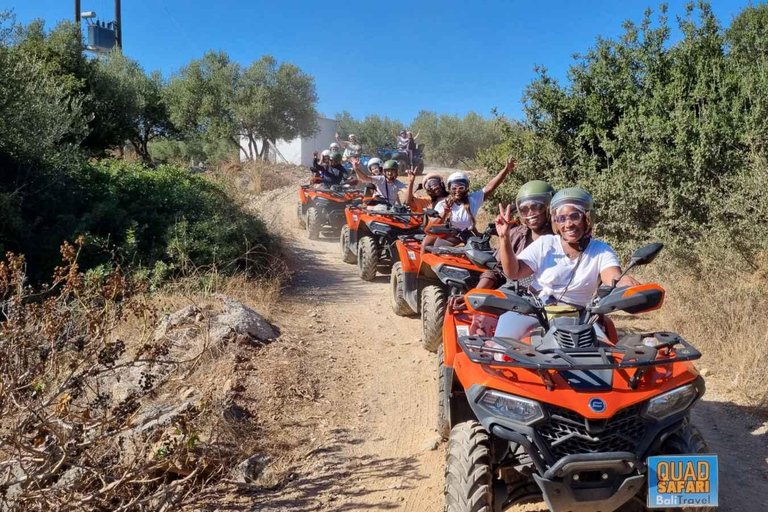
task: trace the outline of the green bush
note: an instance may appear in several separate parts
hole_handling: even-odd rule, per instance
[[[180,168],[164,165],[152,169],[118,160],[105,160],[85,168],[79,177],[85,188],[78,197],[89,197],[87,208],[78,219],[72,235],[84,235],[104,250],[86,255],[95,259],[94,264],[104,257],[108,251],[134,266],[154,267],[160,262],[182,271],[196,267],[214,264],[223,269],[241,269],[255,272],[262,271],[278,247],[260,220],[233,202],[220,186]]]
[[[569,69],[567,86],[562,86],[542,69],[524,93],[526,121],[506,126],[505,141],[481,154],[485,167],[500,169],[507,154],[517,157],[521,167],[499,192],[509,202],[520,184],[529,179],[548,179],[556,188],[578,185],[590,190],[595,200],[599,235],[624,252],[650,240],[663,240],[677,256],[701,263],[705,247],[723,246],[735,250],[755,268],[768,247],[762,234],[768,214],[766,177],[768,118],[768,76],[765,71],[768,60],[768,4],[745,8],[724,32],[707,2],[700,2],[677,20],[683,38],[672,45],[664,6],[655,21],[648,10],[639,26],[627,20],[622,37],[615,40],[601,38]]]

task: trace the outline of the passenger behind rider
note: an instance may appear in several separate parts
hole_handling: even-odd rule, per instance
[[[365,183],[373,183],[376,187],[376,192],[375,197],[382,199],[389,205],[397,205],[401,204],[398,194],[399,191],[407,187],[405,184],[397,180],[398,164],[396,160],[389,160],[384,163],[383,168],[383,176],[369,176],[362,172],[360,168],[360,161],[356,158],[351,158],[353,168],[359,180]]]
[[[428,208],[434,209],[438,202],[446,198],[448,194],[445,184],[441,175],[436,173],[427,174],[422,181],[422,187],[428,197],[416,197],[413,191],[417,173],[416,169],[414,168],[407,172],[409,176],[408,186],[406,191],[405,202],[413,212],[421,212]]]
[[[398,150],[406,153],[407,157],[406,165],[409,168],[413,166],[413,158],[416,147],[415,139],[419,137],[420,131],[414,136],[412,132],[402,129],[399,135],[396,135]]]
[[[379,176],[383,175],[382,164],[382,160],[379,158],[371,158],[368,162],[367,167],[369,176]]]
[[[470,194],[469,189],[469,179],[464,172],[457,172],[450,175],[447,181],[449,196],[437,204],[435,209],[440,216],[440,223],[446,223],[460,231],[458,239],[439,239],[435,236],[427,235],[422,245],[422,255],[427,247],[433,245],[440,241],[439,245],[455,245],[477,233],[475,222],[476,215],[486,198],[490,196],[498,187],[510,171],[515,168],[516,163],[513,158],[509,158],[504,169],[488,182],[485,187]]]
[[[341,153],[335,153],[331,155],[331,160],[328,166],[321,170],[320,175],[320,184],[328,186],[343,184],[349,177],[349,172],[342,164],[342,157]]]
[[[535,180],[526,183],[519,190],[516,197],[516,207],[520,225],[509,229],[508,232],[513,252],[519,254],[541,236],[553,234],[550,218],[549,208],[555,189],[545,181]],[[481,276],[477,288],[486,289],[496,289],[505,284],[506,280],[500,264],[494,269],[485,271]],[[500,255],[496,250],[496,259],[500,261]]]
[[[362,145],[358,143],[355,134],[349,134],[348,139],[350,139],[345,141],[340,139],[340,134],[336,131],[335,136],[337,141],[344,149],[343,157],[343,161],[347,161],[351,158],[360,158],[362,155]]]
[[[621,276],[621,268],[617,256],[611,247],[604,242],[592,238],[593,221],[591,217],[593,206],[592,198],[587,192],[579,188],[568,188],[558,192],[551,201],[550,210],[554,234],[541,236],[516,256],[509,233],[512,228],[513,215],[509,206],[505,209],[499,204],[499,214],[495,220],[500,242],[500,258],[506,278],[517,280],[532,276],[531,290],[546,304],[570,305],[580,309],[585,308],[601,283],[610,285]],[[500,316],[495,335],[519,339],[524,336],[527,330],[538,325],[534,318],[509,312]],[[638,281],[629,276],[624,276],[617,285],[639,285]]]
[[[318,159],[318,151],[315,151],[313,155],[313,162],[310,168],[314,178],[319,178],[322,172],[325,171],[330,163],[330,159],[331,153],[329,150],[323,150],[319,162]]]

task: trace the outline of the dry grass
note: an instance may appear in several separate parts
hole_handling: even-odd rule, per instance
[[[290,185],[293,181],[291,177],[297,173],[305,175],[306,171],[301,168],[290,165],[266,163],[260,161],[243,163],[234,161],[223,164],[212,174],[211,179],[223,185],[230,195],[243,201],[247,197]]]
[[[665,306],[650,317],[659,327],[680,333],[703,353],[703,358],[697,367],[708,368],[712,373],[709,377],[723,382],[725,388],[737,393],[739,400],[751,406],[768,407],[768,317],[764,313],[768,308],[768,282],[757,273],[751,274],[730,273],[722,270],[716,273],[701,274],[683,266],[663,262],[645,269],[637,275],[643,282],[659,282],[667,291]]]

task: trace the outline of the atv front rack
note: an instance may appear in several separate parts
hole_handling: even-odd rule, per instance
[[[458,342],[463,351],[472,362],[478,364],[523,368],[537,371],[543,378],[548,388],[554,388],[549,371],[609,370],[636,369],[630,380],[630,386],[635,389],[647,368],[700,359],[702,354],[678,334],[664,332],[655,332],[623,337],[616,346],[602,343],[597,347],[583,348],[559,348],[538,350],[530,344],[512,338],[500,337],[459,337]],[[642,343],[645,338],[655,338],[656,346],[649,346]],[[664,352],[664,357],[658,358],[659,352]],[[598,356],[602,362],[593,362]],[[584,358],[589,358],[591,362],[583,362]]]

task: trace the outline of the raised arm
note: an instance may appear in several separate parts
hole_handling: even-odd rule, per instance
[[[420,129],[415,136],[414,134],[413,140],[415,141],[419,136],[420,132]]]
[[[505,168],[501,171],[492,179],[486,185],[483,189],[485,199],[492,195],[493,193],[503,181],[505,179],[509,172],[513,170],[516,166],[516,161],[512,157],[508,157]]]
[[[500,203],[499,208],[499,214],[496,219],[495,223],[500,243],[499,259],[500,259],[504,273],[509,279],[518,280],[529,276],[534,273],[528,265],[518,260],[513,248],[511,240],[508,234],[513,222],[513,213],[510,204],[504,209]]]
[[[337,131],[335,134],[336,142],[342,147],[346,147],[349,142],[350,141],[344,141],[340,139],[340,135]]]
[[[406,191],[405,200],[405,204],[410,207],[412,207],[412,202],[414,198],[413,192],[416,176],[416,169],[415,167],[408,171],[408,177],[409,175],[408,185]]]
[[[351,158],[350,160],[352,163],[354,171],[358,179],[362,182],[367,183],[371,183],[373,180],[367,175],[361,171],[360,166],[360,160],[357,158]]]

